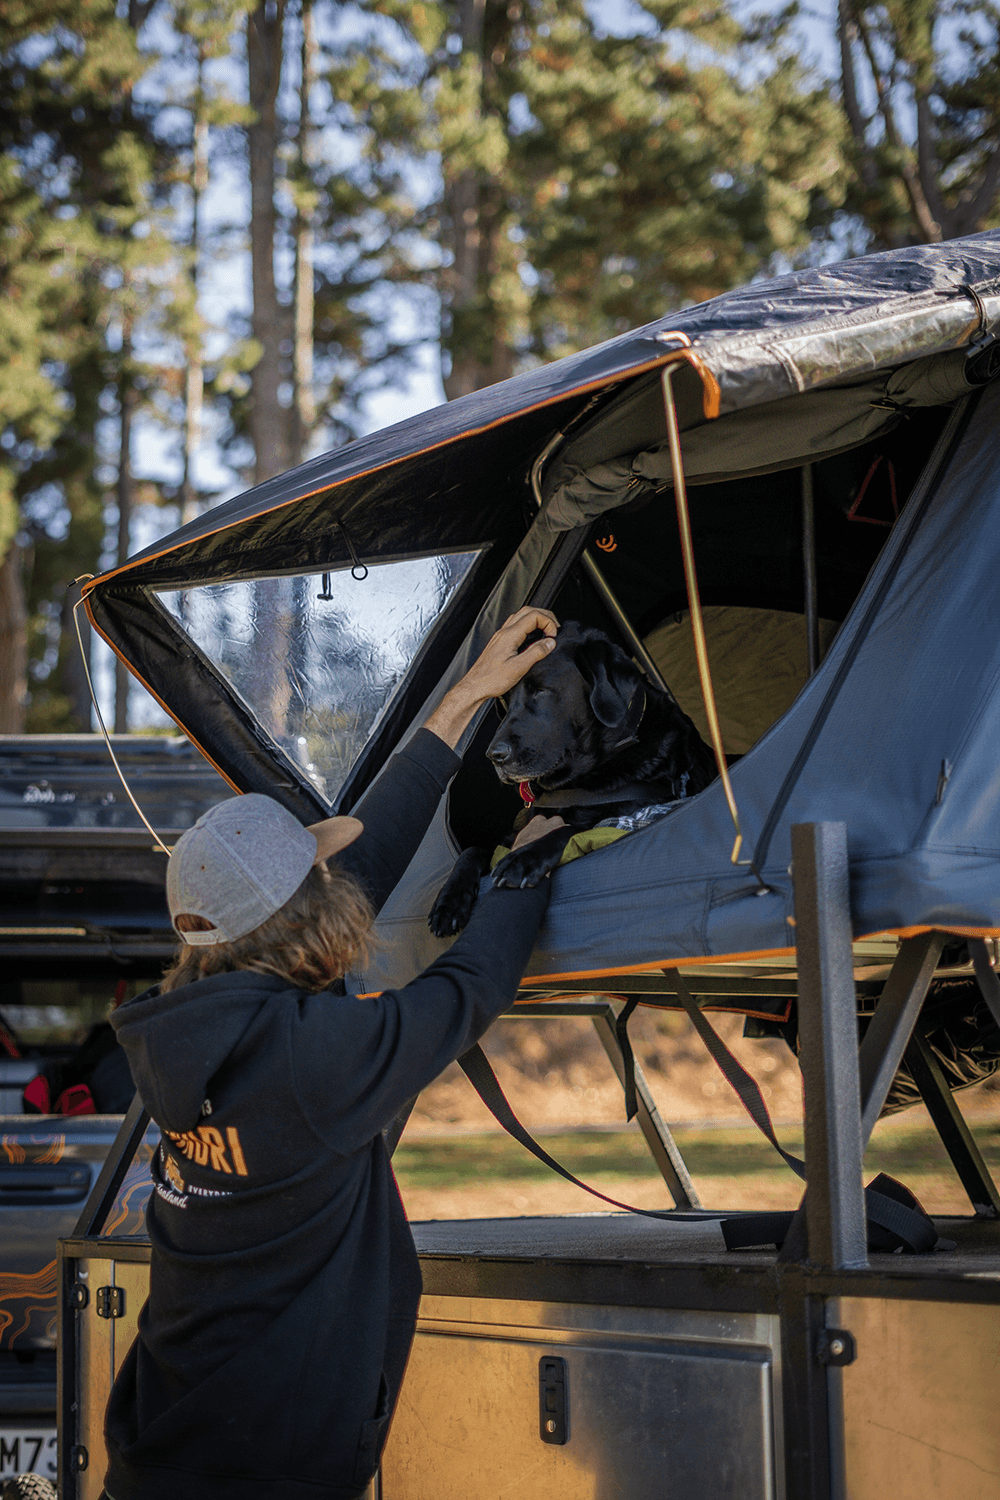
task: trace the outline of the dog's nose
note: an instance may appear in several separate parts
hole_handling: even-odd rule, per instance
[[[511,759],[513,752],[512,746],[507,741],[494,741],[487,750],[487,757],[497,766],[502,766]]]

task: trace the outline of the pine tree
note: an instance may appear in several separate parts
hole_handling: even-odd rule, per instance
[[[841,104],[850,136],[855,177],[847,204],[863,224],[871,248],[940,241],[995,226],[1000,220],[1000,7],[992,0],[885,0],[880,5],[838,0],[837,31],[841,62]]]
[[[514,137],[523,202],[523,249],[537,283],[532,305],[532,351],[545,357],[556,357],[745,282],[774,264],[791,265],[811,251],[813,226],[837,207],[843,188],[839,119],[824,87],[801,69],[781,22],[745,27],[725,8],[710,10],[666,0],[644,0],[643,9],[656,25],[627,36],[596,34],[584,4],[562,4],[520,61],[517,81],[531,111],[532,123]]]
[[[0,151],[11,194],[4,210],[19,216],[12,239],[19,251],[0,268],[0,289],[6,302],[19,298],[32,341],[21,340],[18,357],[29,402],[5,404],[6,598],[11,602],[2,629],[21,640],[18,595],[24,597],[35,680],[30,686],[32,728],[68,728],[84,719],[77,673],[61,681],[72,644],[61,637],[67,591],[76,573],[96,570],[104,538],[100,429],[107,423],[108,392],[120,387],[128,358],[120,336],[117,356],[108,342],[108,327],[121,329],[128,275],[137,262],[135,230],[149,214],[145,188],[152,176],[145,122],[132,116],[128,100],[147,63],[136,46],[136,31],[150,9],[131,0],[127,16],[118,17],[113,0],[96,0],[84,7],[67,0],[51,0],[43,7],[17,2],[5,8],[4,48],[0,56]],[[6,697],[5,722],[19,728],[26,708],[15,683]],[[142,257],[156,253],[154,236],[142,245]]]
[[[375,9],[392,17],[411,50],[368,51],[353,93],[343,93],[369,136],[436,157],[441,175],[437,202],[429,198],[422,219],[439,303],[444,385],[449,397],[491,383],[530,359],[550,359],[747,280],[773,264],[786,265],[812,253],[814,232],[837,211],[844,188],[841,120],[827,88],[799,64],[785,16],[743,25],[734,6],[697,7],[677,0],[646,0],[644,25],[630,35],[602,34],[585,0],[446,0],[414,6],[379,0]]]

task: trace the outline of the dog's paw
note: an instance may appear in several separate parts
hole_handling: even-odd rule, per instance
[[[449,880],[437,896],[428,918],[428,927],[437,938],[452,938],[467,926],[472,914],[478,894],[478,883],[472,888],[465,882]]]
[[[495,886],[511,889],[536,887],[558,864],[566,841],[565,837],[553,840],[552,834],[514,851],[497,864],[493,872],[493,882]]]

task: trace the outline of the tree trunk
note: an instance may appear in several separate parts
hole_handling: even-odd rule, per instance
[[[23,552],[15,538],[0,563],[0,734],[23,734],[27,693],[27,612],[23,576]]]
[[[473,168],[467,168],[445,184],[444,201],[445,219],[449,227],[453,262],[445,278],[445,299],[451,326],[441,344],[450,356],[451,368],[443,380],[446,395],[450,400],[506,378],[513,372],[513,354],[502,318],[498,314],[493,295],[498,228],[503,206],[501,186]],[[479,109],[481,117],[487,106],[487,88],[492,66],[486,56],[487,44],[484,39],[486,0],[461,0],[461,58],[473,60],[480,76]]]
[[[81,586],[74,583],[66,589],[61,610],[61,630],[66,645],[61,674],[62,685],[69,699],[73,717],[80,731],[89,733],[92,729],[92,704],[86,671],[91,670],[91,629],[87,615],[82,608],[74,615],[74,609],[81,597]],[[86,670],[81,653],[81,643],[86,661]],[[79,626],[79,640],[77,634],[77,622]]]
[[[310,98],[316,75],[316,44],[311,0],[301,0],[301,70],[299,112],[296,208],[294,231],[295,269],[291,463],[296,464],[303,462],[316,419],[313,378],[314,301],[313,252],[314,245],[311,171],[313,150]]]
[[[249,101],[254,118],[247,130],[251,194],[251,249],[253,297],[252,334],[263,350],[251,376],[250,430],[255,452],[255,482],[259,483],[290,467],[289,415],[278,399],[283,372],[281,346],[289,320],[278,300],[274,263],[276,222],[275,195],[275,163],[281,141],[276,106],[282,59],[284,0],[263,0],[248,15],[247,34]]]
[[[117,566],[122,566],[129,556],[132,509],[131,437],[134,396],[130,366],[132,347],[131,317],[126,310],[123,320],[123,335],[119,383],[120,439],[117,492],[118,516],[117,541]],[[128,733],[128,701],[130,674],[119,657],[115,655],[115,692],[114,733]]]
[[[446,178],[444,197],[446,216],[451,232],[452,265],[446,281],[451,328],[445,343],[451,357],[451,370],[444,378],[445,393],[449,400],[480,388],[480,364],[476,350],[479,333],[476,305],[480,286],[481,239],[479,174],[469,167],[449,183]],[[474,58],[481,71],[485,6],[485,0],[461,0],[461,56]]]
[[[189,243],[192,310],[193,327],[198,331],[185,340],[185,372],[183,440],[183,470],[181,486],[181,518],[183,523],[196,519],[200,509],[194,482],[194,458],[201,439],[204,380],[203,354],[198,311],[198,296],[201,244],[200,239],[202,198],[208,184],[208,124],[205,118],[204,72],[205,48],[203,43],[198,45],[195,95],[192,105],[191,224]]]

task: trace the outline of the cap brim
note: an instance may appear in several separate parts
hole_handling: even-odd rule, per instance
[[[317,844],[317,851],[314,864],[318,864],[336,854],[356,840],[363,830],[362,822],[350,816],[336,816],[309,826],[308,830],[315,837]]]

